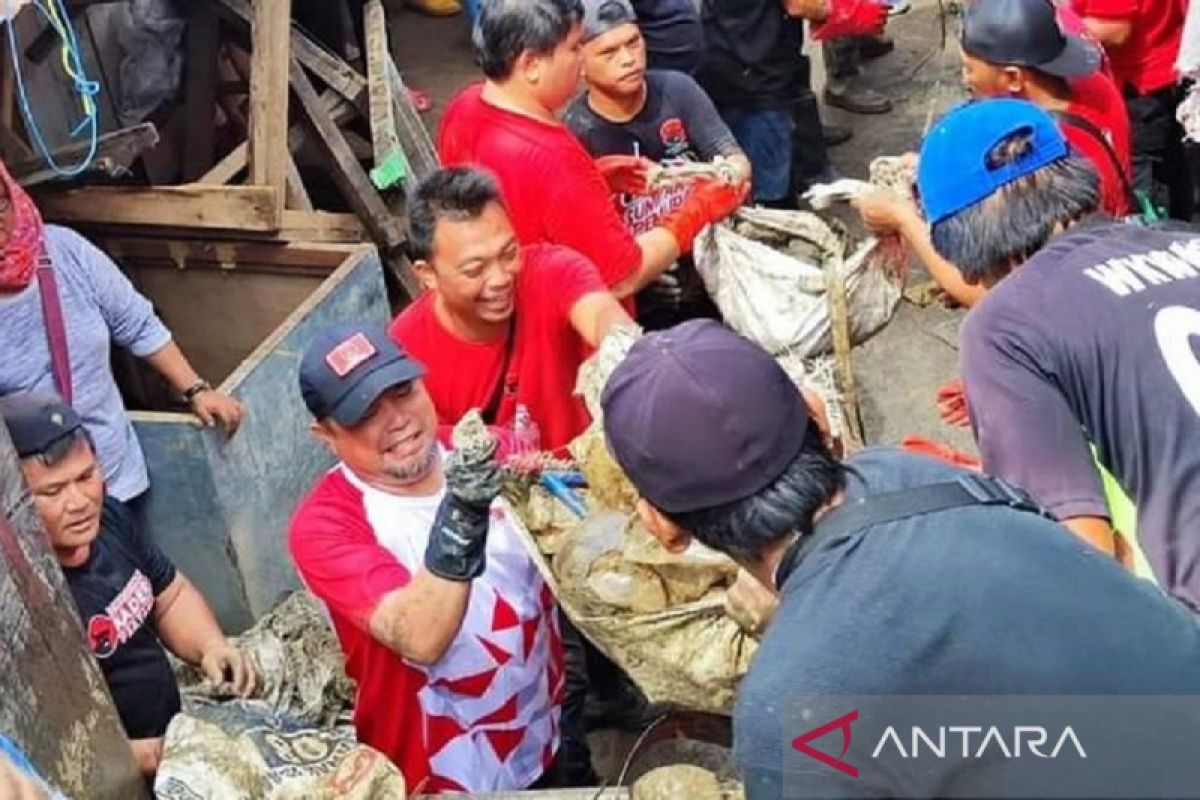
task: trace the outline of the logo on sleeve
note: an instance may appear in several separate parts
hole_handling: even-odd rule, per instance
[[[87,643],[90,651],[100,660],[111,656],[119,646],[129,640],[141,627],[148,618],[153,608],[155,598],[149,581],[140,571],[135,570],[126,585],[107,607],[104,613],[93,615],[87,622]]]

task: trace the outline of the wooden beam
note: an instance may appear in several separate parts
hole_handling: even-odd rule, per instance
[[[315,141],[328,162],[331,176],[350,206],[361,219],[373,238],[386,255],[397,249],[404,239],[400,226],[380,196],[371,184],[368,176],[354,156],[342,132],[323,107],[321,101],[298,59],[293,59],[291,69],[291,84],[302,109],[307,124],[311,126]],[[399,269],[397,274],[406,291],[414,298],[419,292],[419,283],[409,269]]]
[[[90,187],[59,193],[40,193],[36,199],[45,219],[59,222],[143,226],[169,226],[270,232],[279,228],[281,216],[278,195],[273,187],[249,186],[221,187],[192,184],[176,187]]]
[[[185,182],[195,181],[212,165],[215,155],[215,121],[218,82],[219,18],[213,5],[209,2],[189,3],[186,48],[186,72],[184,94],[187,120],[182,165],[182,177]]]
[[[275,188],[279,199],[275,207],[278,213],[283,213],[287,171],[288,81],[290,38],[286,24],[291,17],[291,0],[256,0],[251,30],[250,123],[248,158],[251,184]],[[280,215],[274,227],[282,223]]]
[[[217,185],[227,184],[239,173],[246,168],[248,161],[248,143],[242,142],[206,173],[198,179],[198,183]],[[321,94],[322,103],[336,124],[340,125],[357,114],[356,109],[330,89]],[[288,131],[288,147],[291,152],[297,151],[306,143],[308,136],[306,126],[302,123],[295,123]]]
[[[404,151],[398,139],[390,73],[391,56],[389,51],[386,18],[381,0],[367,0],[363,9],[369,108],[369,120],[374,168],[370,176],[375,186],[382,191],[409,177],[409,165]]]
[[[290,151],[287,156],[286,165],[287,169],[286,178],[286,208],[303,211],[313,211],[314,207],[305,187],[304,182]]]
[[[345,261],[352,248],[324,244],[248,242],[244,240],[195,239],[148,236],[113,235],[101,238],[105,251],[121,264],[129,262],[169,264],[176,268],[227,269],[243,268],[257,272],[270,271],[301,273],[308,271],[327,274]]]
[[[317,211],[300,211],[286,210],[284,214],[283,227],[272,236],[278,240],[298,242],[339,243],[360,243],[368,240],[368,234],[361,221],[356,215],[352,214]]]
[[[101,136],[98,140],[94,162],[89,171],[118,175],[127,170],[141,154],[157,145],[160,136],[152,123],[142,123],[137,125]],[[8,162],[9,171],[20,184],[27,187],[53,180],[59,177],[40,156],[31,153],[27,157]],[[77,142],[58,149],[52,154],[59,163],[75,162],[87,153],[89,146],[88,142]]]
[[[198,179],[197,183],[207,185],[224,185],[229,183],[248,166],[248,142],[242,142],[231,151]]]
[[[291,55],[331,89],[356,107],[365,115],[368,107],[366,79],[342,59],[328,51],[293,26],[291,30]],[[227,15],[244,26],[250,26],[253,15],[253,9],[249,0],[219,0]]]
[[[420,181],[440,168],[441,164],[433,142],[418,112],[413,104],[408,90],[395,63],[389,58],[389,79],[393,85],[391,94],[395,107],[394,116],[396,120],[398,136],[409,163],[413,178],[406,186],[406,191],[410,192]]]

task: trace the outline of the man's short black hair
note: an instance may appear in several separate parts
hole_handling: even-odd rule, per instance
[[[1098,211],[1100,203],[1099,178],[1090,162],[1075,154],[1049,164],[1008,184],[983,200],[931,226],[931,238],[935,249],[958,268],[967,284],[995,283],[1042,248],[1057,231]],[[1027,153],[1032,145],[1028,136],[1020,133],[1001,141],[989,155],[989,164],[1006,164]]]
[[[409,221],[408,250],[411,260],[428,260],[432,255],[437,222],[441,217],[459,221],[478,218],[490,203],[504,204],[496,180],[488,173],[479,169],[466,167],[453,167],[438,170],[423,180],[417,188],[408,211]]]
[[[583,19],[582,0],[487,0],[482,6],[473,30],[472,40],[477,60],[485,76],[494,80],[501,80],[510,76],[521,53],[528,50],[537,55],[547,55],[566,39],[573,27]]]
[[[807,438],[800,452],[777,479],[754,495],[716,507],[665,515],[705,545],[744,563],[760,563],[766,551],[794,534],[807,535],[812,533],[816,512],[845,487],[849,469],[835,458],[819,436],[814,434]]]

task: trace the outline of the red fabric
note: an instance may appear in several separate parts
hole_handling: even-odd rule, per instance
[[[30,285],[43,247],[43,224],[39,213],[31,198],[10,175],[2,161],[0,161],[0,179],[9,198],[10,206],[0,231],[3,260],[0,264],[0,291],[15,292],[22,290]]]
[[[473,164],[489,169],[497,178],[518,237],[523,244],[546,243],[570,246],[595,263],[607,286],[614,286],[634,273],[641,265],[641,249],[614,209],[608,186],[589,154],[565,126],[543,122],[492,106],[481,98],[482,84],[475,84],[462,91],[449,105],[439,125],[438,151],[445,166]]]
[[[1071,82],[1072,99],[1068,112],[1085,118],[1105,134],[1121,162],[1127,180],[1132,180],[1130,124],[1123,98],[1113,82],[1103,73],[1099,72],[1091,76]],[[1060,127],[1072,148],[1085,155],[1095,167],[1100,177],[1102,209],[1110,214],[1120,217],[1131,212],[1128,192],[1109,154],[1095,136],[1064,120],[1059,120]]]
[[[813,26],[811,36],[816,41],[826,41],[847,36],[873,36],[881,34],[887,22],[889,8],[886,4],[872,0],[832,0],[828,14],[825,20]]]
[[[1173,83],[1176,77],[1174,64],[1180,45],[1185,9],[1182,0],[1072,0],[1073,9],[1081,16],[1102,20],[1129,21],[1133,27],[1128,40],[1122,46],[1106,48],[1119,86],[1129,84],[1141,94],[1154,92]]]
[[[334,628],[345,655],[347,674],[357,682],[354,722],[359,740],[382,752],[400,768],[408,786],[415,786],[430,776],[428,743],[412,733],[423,714],[417,696],[427,678],[369,635],[368,623],[371,612],[385,595],[410,583],[410,572],[378,542],[363,513],[362,495],[338,470],[327,474],[298,508],[288,538],[293,560],[307,587],[328,606]]]
[[[512,420],[518,404],[524,405],[541,431],[541,448],[553,451],[567,444],[587,427],[590,420],[580,399],[573,395],[578,368],[588,353],[586,344],[570,324],[570,310],[585,295],[606,290],[594,266],[578,254],[562,247],[536,245],[525,248],[515,296],[516,333],[509,375],[514,379],[506,385],[495,423],[507,426]],[[484,406],[491,395],[504,360],[505,336],[484,343],[463,341],[445,329],[436,316],[433,294],[424,294],[404,310],[389,327],[389,334],[428,368],[425,380],[442,425],[454,425],[467,410]]]

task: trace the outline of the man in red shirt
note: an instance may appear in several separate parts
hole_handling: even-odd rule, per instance
[[[389,335],[430,368],[426,383],[442,425],[453,425],[471,408],[480,408],[488,424],[510,426],[523,406],[540,433],[539,449],[554,450],[567,444],[587,427],[589,419],[581,400],[574,393],[577,372],[590,347],[597,345],[612,326],[632,321],[606,287],[592,263],[568,248],[542,244],[521,246],[494,179],[482,171],[461,167],[444,169],[427,178],[418,189],[410,208],[409,249],[417,272],[428,292],[409,305],[390,326]]]
[[[383,752],[397,764],[412,792],[498,792],[524,789],[543,779],[559,753],[563,662],[553,596],[521,542],[504,507],[491,504],[501,488],[493,445],[446,454],[437,442],[436,412],[422,381],[423,367],[399,349],[379,327],[343,323],[317,335],[302,356],[299,379],[304,401],[315,419],[312,430],[340,459],[296,509],[289,532],[289,549],[299,574],[310,591],[326,605],[346,659],[346,671],[357,684],[354,721],[359,740]]]
[[[519,240],[526,245],[541,242],[570,246],[594,262],[606,284],[619,299],[640,291],[691,249],[695,237],[707,224],[726,218],[740,205],[748,188],[715,181],[699,183],[679,208],[636,237],[625,228],[612,200],[613,191],[635,191],[645,186],[649,160],[622,156],[595,162],[557,117],[575,95],[581,78],[582,54],[581,0],[514,0],[484,4],[473,35],[476,52],[487,81],[466,88],[448,107],[439,128],[438,150],[445,165],[475,164],[488,168],[498,179]]]
[[[1193,189],[1183,145],[1183,131],[1174,113],[1182,97],[1176,84],[1175,61],[1180,48],[1185,8],[1185,0],[1072,0],[1072,5],[1090,32],[1104,47],[1110,57],[1117,82],[1125,96],[1132,130],[1133,181],[1136,188],[1153,196],[1155,200],[1166,204],[1172,217],[1188,220],[1193,210]]]
[[[961,39],[964,82],[974,98],[1008,97],[1032,101],[1054,116],[1072,148],[1087,157],[1101,177],[1102,209],[1117,217],[1131,212],[1131,189],[1129,146],[1129,124],[1123,101],[1113,82],[1102,70],[1102,50],[1086,38],[1065,34],[1059,23],[1057,11],[1051,0],[972,0],[964,14]]]

